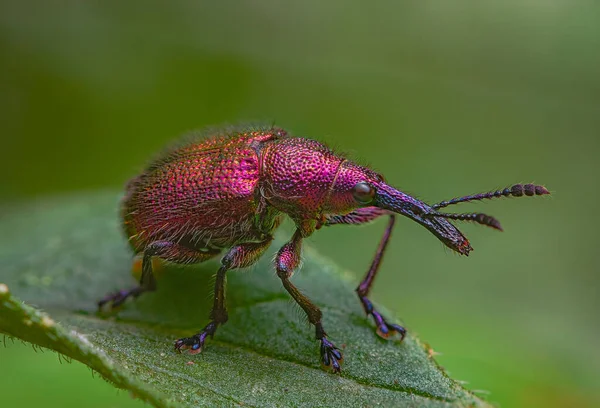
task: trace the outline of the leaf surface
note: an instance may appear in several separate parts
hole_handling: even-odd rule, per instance
[[[101,316],[96,313],[94,302],[108,292],[136,285],[131,273],[131,256],[118,224],[118,195],[102,191],[4,206],[0,216],[0,332],[56,351],[85,363],[117,386],[158,407],[201,406],[430,406],[483,406],[487,405],[446,375],[419,341],[409,333],[404,342],[380,340],[375,334],[372,322],[365,318],[347,274],[311,248],[305,248],[303,267],[292,280],[323,309],[325,328],[333,342],[343,349],[345,359],[341,376],[322,371],[318,359],[318,344],[314,339],[314,331],[306,322],[300,309],[291,302],[274,273],[270,258],[266,255],[253,269],[229,272],[227,297],[230,319],[207,344],[202,355],[177,354],[173,349],[174,340],[194,333],[206,324],[211,304],[212,281],[218,263],[211,262],[185,267],[162,265],[158,277],[159,290],[129,302],[115,314]],[[277,249],[286,237],[280,236],[273,245]]]

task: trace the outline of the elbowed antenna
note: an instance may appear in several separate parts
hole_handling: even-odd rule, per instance
[[[435,211],[441,208],[460,203],[465,202],[502,197],[520,197],[524,195],[528,196],[543,195],[551,194],[545,187],[532,184],[517,184],[500,190],[455,198],[435,204],[431,206],[432,211],[423,215],[429,217],[438,217],[455,220],[464,221],[471,221],[503,231],[499,221],[495,218],[486,214],[480,213],[466,213],[460,214],[442,213]]]
[[[516,184],[501,190],[500,190],[455,198],[432,205],[431,208],[435,210],[459,203],[479,200],[513,196],[514,197],[542,195],[550,194],[550,192],[543,186],[531,184]],[[435,215],[438,216],[439,214],[432,213],[431,215]],[[473,219],[473,221],[480,222],[474,219]]]
[[[503,232],[500,222],[495,218],[486,214],[480,213],[469,213],[457,214],[445,213],[433,212],[425,215],[433,217],[438,217],[455,220],[464,221],[470,221],[496,229]]]

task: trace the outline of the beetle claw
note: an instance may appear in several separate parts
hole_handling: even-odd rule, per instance
[[[395,333],[400,334],[400,341],[402,341],[406,334],[406,329],[400,325],[388,323],[383,317],[375,308],[370,300],[365,296],[359,296],[360,299],[367,316],[372,316],[375,322],[376,326],[376,334],[382,338],[387,339],[391,337]]]
[[[174,343],[174,347],[176,351],[180,353],[187,349],[189,354],[197,354],[202,352],[204,345],[204,343],[206,336],[201,333],[191,337],[179,339]]]
[[[321,340],[320,352],[321,356],[321,362],[324,369],[331,369],[333,373],[341,373],[341,365],[343,361],[343,357],[339,349],[324,336]]]
[[[108,294],[104,298],[97,302],[98,310],[102,310],[105,305],[110,305],[110,309],[114,310],[121,306],[129,297],[137,297],[144,291],[140,286],[127,290],[122,290]]]
[[[376,334],[382,338],[387,339],[396,333],[400,334],[400,341],[403,341],[406,335],[406,329],[400,325],[394,324],[390,324],[383,320],[378,326],[376,330]]]
[[[174,343],[174,347],[176,351],[180,353],[184,350],[188,350],[188,354],[197,354],[202,352],[206,338],[209,336],[213,337],[216,330],[217,324],[214,322],[210,322],[202,331],[198,333],[191,337],[183,338],[179,339]]]
[[[407,332],[405,328],[397,324],[392,324],[387,322],[381,315],[378,311],[371,307],[369,314],[373,316],[377,327],[376,330],[376,334],[380,337],[384,339],[388,339],[396,333],[400,334],[400,341],[404,340]]]

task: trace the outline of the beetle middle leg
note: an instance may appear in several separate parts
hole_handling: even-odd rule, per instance
[[[326,225],[345,224],[359,225],[364,223],[369,222],[382,215],[389,214],[390,218],[383,236],[379,244],[371,265],[367,273],[359,285],[356,289],[357,294],[366,314],[373,316],[377,328],[376,333],[383,338],[388,338],[395,332],[399,334],[402,340],[406,336],[406,330],[401,326],[396,324],[388,323],[378,311],[374,307],[368,296],[371,287],[378,270],[393,229],[395,221],[395,215],[376,207],[366,207],[345,215],[339,216],[333,216],[327,220]]]
[[[193,336],[177,340],[174,346],[177,351],[188,349],[191,354],[195,354],[201,352],[204,346],[205,341],[208,336],[213,337],[219,325],[226,323],[228,319],[225,290],[226,282],[226,272],[229,270],[251,266],[260,258],[270,245],[273,237],[269,236],[265,241],[259,242],[244,243],[231,248],[226,254],[221,261],[221,266],[217,272],[214,291],[214,300],[213,307],[209,316],[210,322],[199,332]]]
[[[335,374],[341,372],[341,365],[343,358],[341,352],[333,343],[328,340],[322,325],[322,312],[310,299],[300,292],[296,286],[291,283],[290,278],[293,274],[295,268],[299,265],[300,261],[301,244],[302,236],[299,230],[297,230],[291,240],[282,247],[279,251],[276,258],[276,268],[277,274],[280,278],[284,287],[287,291],[305,312],[308,318],[309,322],[315,326],[316,339],[321,342],[320,350],[321,360],[322,364],[326,367],[330,367]]]
[[[142,272],[139,286],[109,294],[98,302],[99,310],[108,303],[113,309],[124,303],[130,297],[136,298],[143,293],[156,290],[156,282],[153,271],[152,262],[152,258],[155,256],[170,262],[181,264],[188,264],[199,263],[214,257],[221,252],[217,250],[206,252],[198,251],[170,241],[159,240],[153,242],[147,246],[143,253],[142,266]]]

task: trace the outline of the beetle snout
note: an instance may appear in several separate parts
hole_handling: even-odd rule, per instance
[[[442,242],[451,249],[463,255],[468,255],[472,249],[471,245],[464,235],[450,222],[444,218],[427,215],[434,211],[430,206],[386,184],[382,183],[378,186],[375,201],[376,206],[405,216],[417,222],[426,228],[431,232]]]
[[[441,241],[448,247],[462,255],[468,256],[471,250],[473,249],[465,236],[452,224],[447,219],[436,217],[426,217],[422,218],[420,217],[421,220],[415,220],[430,230]]]

